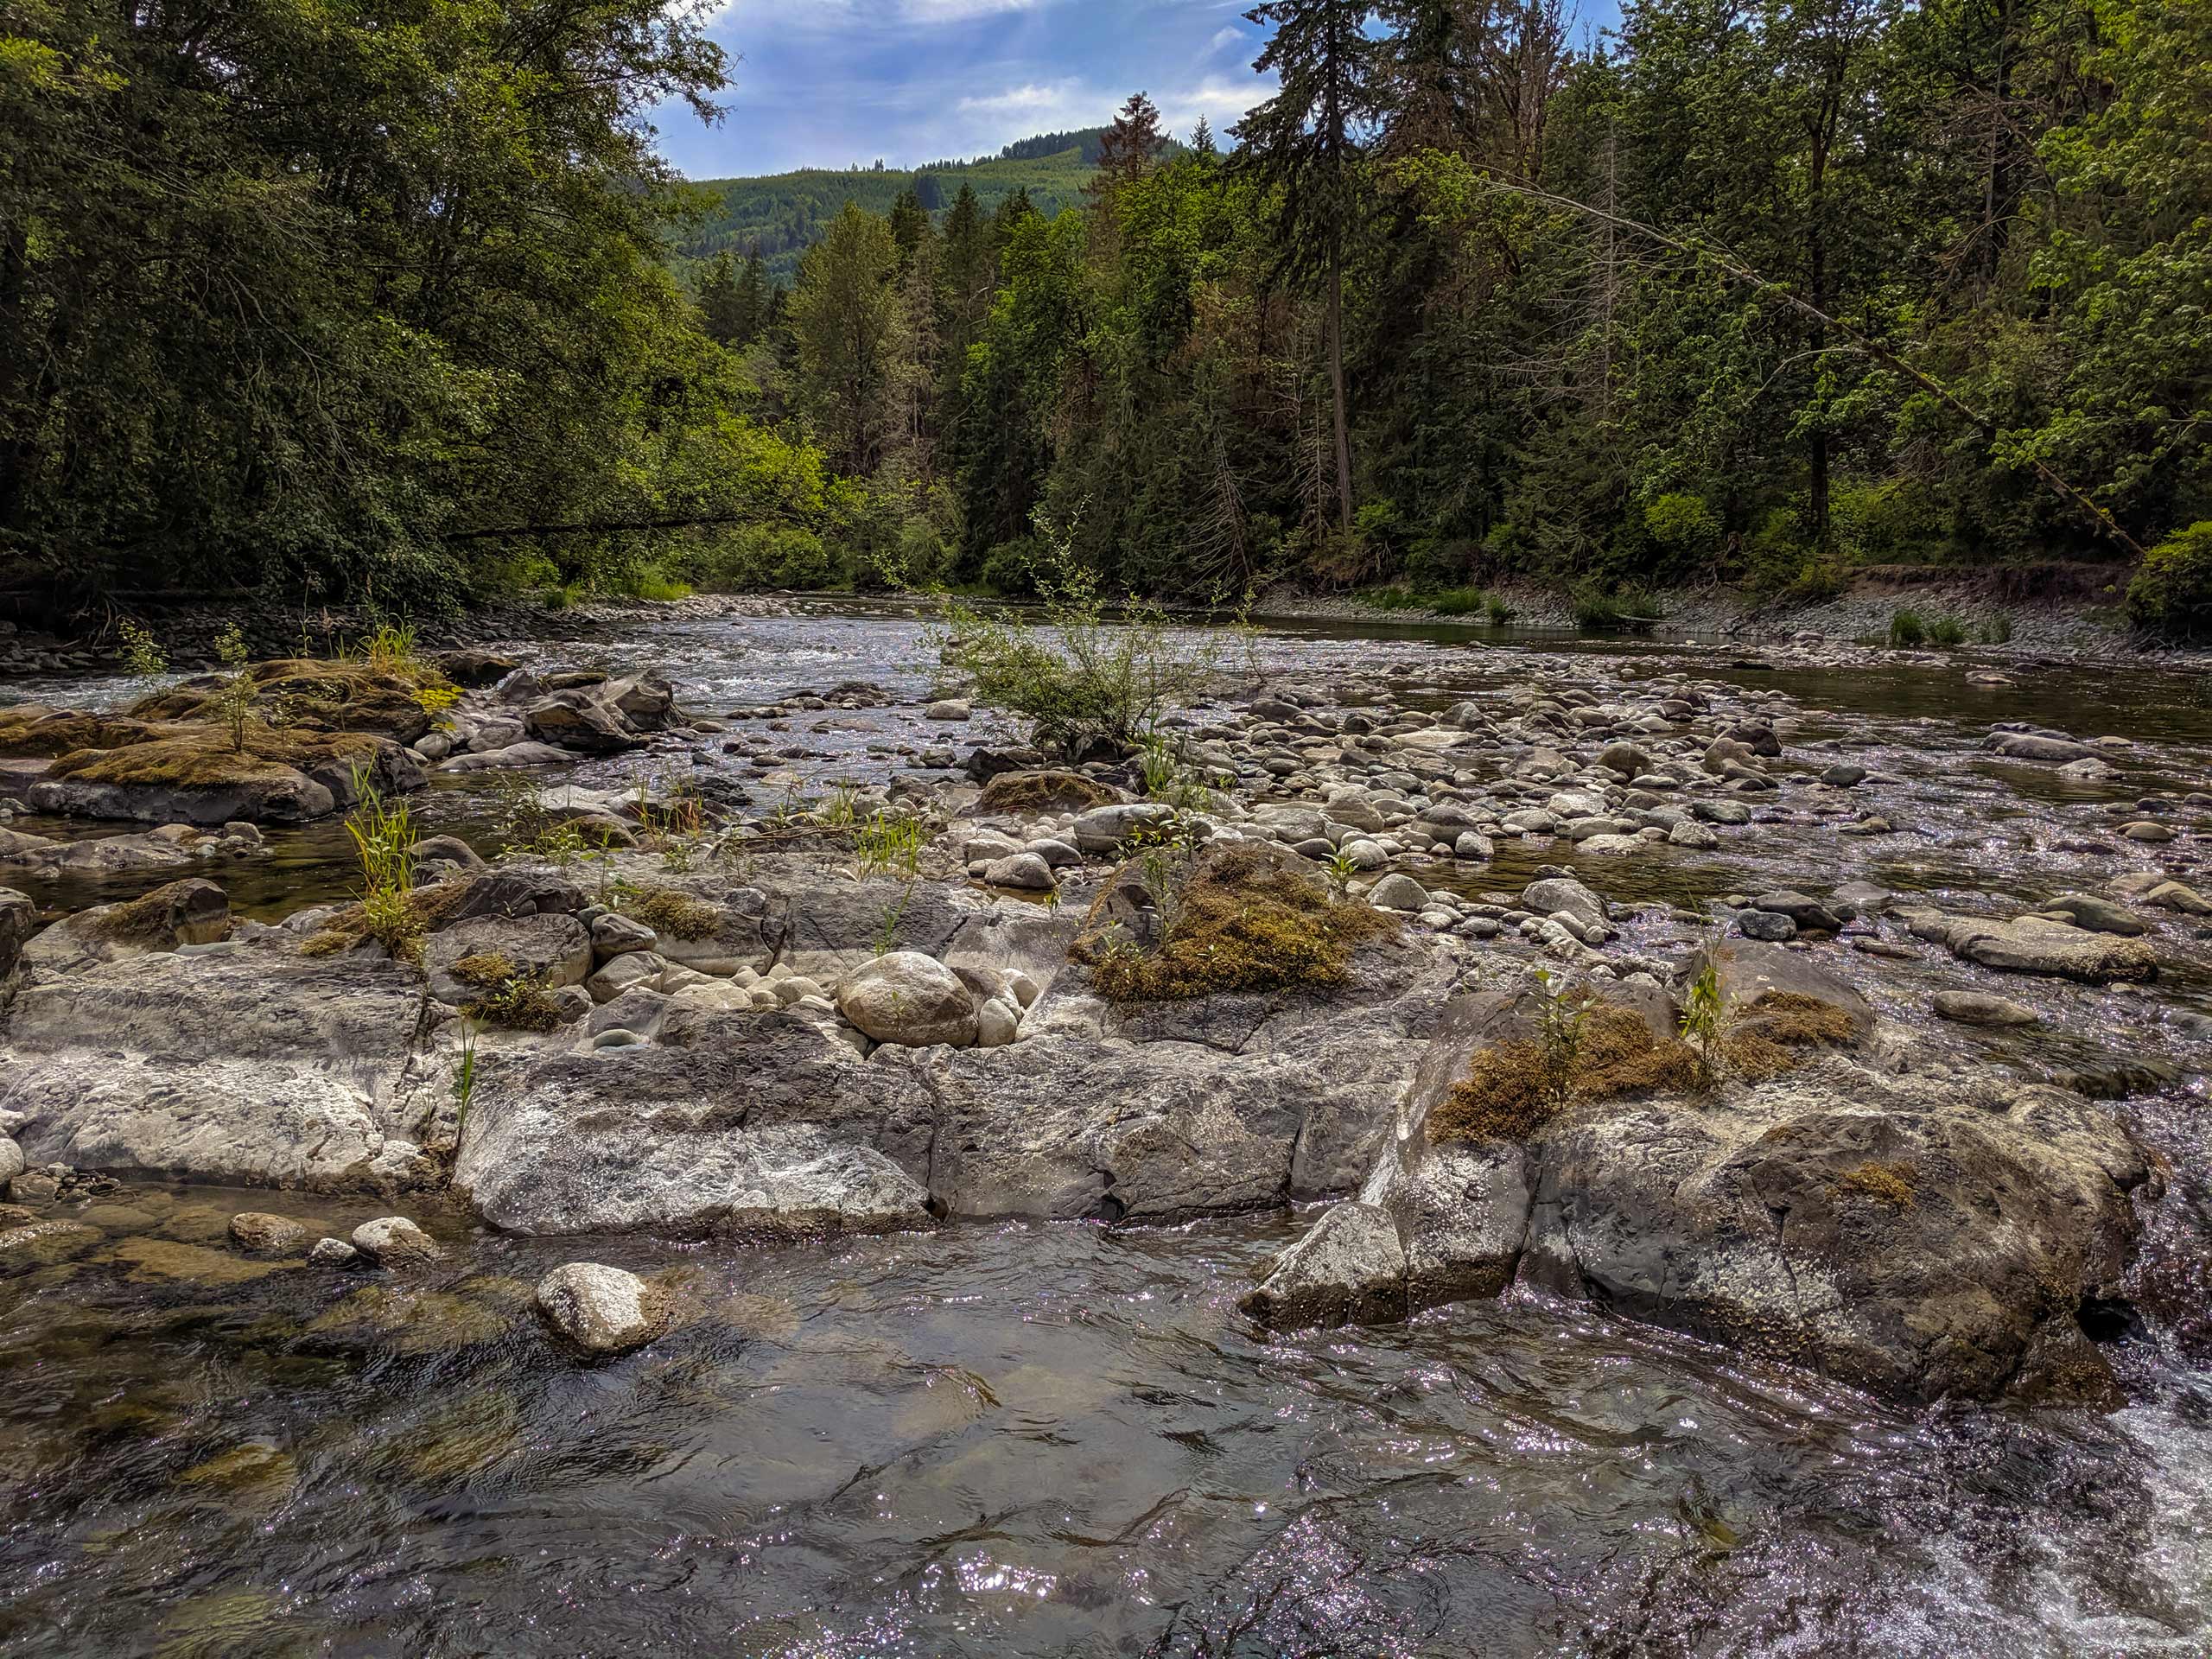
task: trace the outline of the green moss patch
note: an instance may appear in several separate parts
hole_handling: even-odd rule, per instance
[[[1080,810],[1115,802],[1122,798],[1121,791],[1077,772],[1054,769],[1005,772],[987,781],[976,803],[976,811],[984,815],[1058,810]]]
[[[245,671],[253,683],[256,707],[274,727],[373,734],[410,743],[429,729],[434,721],[416,694],[447,685],[444,676],[430,669],[375,668],[365,663],[289,658],[257,663]],[[180,687],[143,699],[129,711],[136,718],[169,721],[209,720],[219,716],[222,693],[217,690]]]
[[[645,885],[625,893],[621,900],[622,912],[656,932],[683,941],[697,941],[712,936],[720,929],[724,917],[721,908],[673,888]]]

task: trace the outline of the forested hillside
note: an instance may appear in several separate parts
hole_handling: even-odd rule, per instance
[[[711,195],[714,203],[701,223],[685,228],[677,245],[681,261],[697,262],[727,251],[740,257],[758,252],[770,280],[786,286],[795,275],[799,257],[849,200],[871,213],[887,216],[902,194],[912,190],[925,212],[947,208],[963,183],[974,191],[985,211],[995,211],[1016,192],[1025,192],[1033,206],[1049,216],[1081,201],[1094,169],[1103,129],[1048,135],[1008,146],[1000,157],[968,162],[941,162],[912,170],[892,168],[807,169],[771,176],[702,181],[698,189]]]
[[[2171,537],[2141,608],[2167,626],[2206,621],[2212,493],[2212,7],[2188,0],[1630,0],[1618,39],[1578,52],[1554,0],[1277,0],[1259,9],[1281,93],[1229,133],[1171,153],[1141,99],[1099,140],[1094,168],[1058,152],[911,176],[839,174],[782,302],[765,267],[711,259],[678,283],[665,267],[687,197],[653,156],[644,112],[669,96],[711,97],[722,54],[659,0],[582,14],[508,0],[474,11],[356,9],[305,34],[250,0],[220,0],[196,20],[61,0],[1,39],[0,531],[17,577],[99,589],[242,581],[303,594],[367,589],[423,604],[515,580],[1030,582],[1043,555],[1075,556],[1109,586],[1202,597],[1276,579],[1442,588],[1515,575],[1597,588],[1721,578],[1812,594],[1861,563],[2134,557]],[[1010,188],[1042,164],[1052,189]]]

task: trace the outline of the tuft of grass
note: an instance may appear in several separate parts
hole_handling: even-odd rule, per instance
[[[1758,1081],[1784,1074],[1803,1063],[1810,1050],[1849,1045],[1858,1034],[1852,1019],[1846,1012],[1820,999],[1796,993],[1769,992],[1738,1012],[1720,1041],[1719,1052],[1732,1070],[1747,1080]]]
[[[499,952],[478,952],[459,959],[451,969],[454,978],[480,992],[461,1007],[461,1014],[471,1021],[516,1030],[542,1033],[556,1029],[562,1022],[559,1009],[542,974],[524,974],[510,958]]]
[[[868,821],[854,825],[849,833],[862,877],[896,869],[911,877],[918,873],[925,838],[923,824],[917,819],[878,810]]]
[[[1552,1089],[1552,1070],[1539,1043],[1522,1038],[1484,1048],[1473,1058],[1467,1075],[1430,1112],[1427,1130],[1431,1141],[1439,1145],[1528,1141],[1556,1119],[1563,1110]]]
[[[1185,854],[1185,869],[1171,879],[1148,868],[1141,876],[1160,904],[1161,931],[1157,948],[1147,951],[1114,936],[1102,922],[1105,897],[1094,905],[1090,925],[1071,950],[1071,959],[1090,967],[1099,992],[1116,1004],[1186,1000],[1227,992],[1325,989],[1344,983],[1352,956],[1362,943],[1395,931],[1395,919],[1362,904],[1344,903],[1295,874],[1276,868],[1259,849],[1236,847],[1195,860]],[[1154,861],[1171,855],[1154,849]]]
[[[1917,1168],[1907,1161],[1867,1161],[1842,1174],[1831,1185],[1835,1194],[1859,1196],[1898,1210],[1909,1207],[1915,1198],[1918,1177]]]
[[[2014,626],[2012,619],[2009,613],[1999,613],[1983,623],[1979,637],[1983,644],[1994,645],[2010,643],[2013,636]]]
[[[1430,1111],[1428,1137],[1436,1144],[1471,1144],[1531,1139],[1575,1104],[1660,1090],[1682,1090],[1698,1085],[1699,1056],[1686,1042],[1654,1033],[1641,1015],[1615,1003],[1547,994],[1537,1039],[1513,1039],[1480,1050],[1471,1063],[1469,1073]]]
[[[624,885],[619,893],[621,912],[659,933],[689,942],[711,937],[722,924],[721,908],[668,887]]]
[[[1887,642],[1891,649],[1909,649],[1919,647],[1926,639],[1926,627],[1923,620],[1916,612],[1910,608],[1901,608],[1893,613],[1889,626]]]
[[[1954,648],[1964,643],[1967,637],[1966,630],[1957,620],[1948,617],[1934,619],[1928,626],[1929,642],[1939,647]]]

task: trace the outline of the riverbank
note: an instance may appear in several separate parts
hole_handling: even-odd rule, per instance
[[[2212,1005],[2212,722],[2176,677],[2105,687],[2070,669],[1975,679],[1958,664],[1747,662],[1733,650],[1285,626],[1162,729],[1171,770],[1122,753],[1068,765],[943,684],[912,614],[712,601],[454,671],[443,716],[382,734],[420,772],[412,958],[353,902],[359,866],[256,885],[295,829],[75,827],[69,847],[144,842],[174,859],[97,904],[10,906],[2,1159],[20,1160],[0,1240],[0,1294],[26,1365],[86,1306],[121,1332],[200,1329],[229,1375],[285,1374],[290,1427],[227,1408],[191,1419],[144,1491],[150,1536],[192,1538],[210,1462],[338,1537],[402,1509],[517,1481],[587,1390],[624,1445],[711,1443],[723,1501],[791,1535],[757,1551],[763,1572],[855,1550],[898,1581],[926,1569],[944,1480],[1018,1515],[1017,1451],[1070,1446],[1072,1511],[969,1565],[1051,1579],[1026,1623],[961,1601],[1015,1651],[1060,1651],[1078,1630],[1178,1628],[1101,1565],[1172,1577],[1179,1550],[1129,1526],[1245,1438],[1207,1402],[1236,1396],[1287,1439],[1247,1467],[1233,1529],[1190,1516],[1189,1629],[1212,1630],[1290,1554],[1328,1570],[1283,1604],[1360,1651],[1388,1649],[1392,1611],[1328,1589],[1388,1542],[1351,1514],[1411,1502],[1400,1396],[1490,1401],[1439,1421],[1438,1534],[1480,1554],[1457,1482],[1486,1465],[1461,1434],[1514,1436],[1592,1399],[1672,1493],[1700,1465],[1710,1495],[1660,1530],[1693,1550],[1712,1523],[1788,1555],[1851,1506],[1808,1481],[1802,1520],[1772,1512],[1808,1433],[1879,1483],[1916,1468],[1828,1438],[1858,1422],[1954,1473],[1925,1496],[1923,1540],[1990,1526],[2114,1560],[2206,1472],[2177,1425],[2212,1352],[2202,1266],[2212,1213],[2201,1118]],[[586,1363],[534,1286],[573,1266],[635,1277],[634,1343]],[[105,1442],[70,1425],[31,1441],[25,1466],[60,1525],[93,1528]],[[1984,1562],[1933,1618],[1962,1653],[1990,1629],[2070,1640],[2060,1612],[2012,1609]],[[1351,1354],[1376,1441],[1333,1507],[1305,1486]],[[2186,1590],[2151,1573],[2114,1588],[2127,1630],[2212,1628]],[[597,1500],[621,1512],[685,1486],[678,1450],[601,1474]],[[1971,1444],[2053,1463],[2030,1500],[1977,1487]],[[1459,1632],[1521,1579],[1440,1569]],[[743,1455],[745,1413],[819,1441],[819,1455]],[[1657,1553],[1560,1522],[1554,1564]],[[498,776],[527,779],[537,817],[486,825],[474,813]],[[330,1381],[330,1363],[436,1379],[424,1400]],[[388,1457],[317,1429],[343,1394],[376,1425]],[[363,1225],[417,1223],[440,1254],[385,1260]],[[888,1512],[847,1512],[854,1460],[880,1457]],[[133,1336],[116,1335],[132,1408],[163,1408]],[[1502,1508],[1554,1510],[1543,1478],[1510,1459]],[[947,1609],[868,1602],[935,1651]],[[749,1630],[783,1630],[749,1572],[732,1568]],[[1602,1573],[1568,1593],[1579,1620],[1623,1611]],[[1912,1581],[1903,1542],[1866,1545],[1867,1578]],[[100,1612],[36,1591],[12,1603],[95,1629]],[[1845,1594],[1815,1624],[1846,1645],[1865,1598]],[[41,1399],[74,1402],[91,1375],[48,1363]],[[825,1579],[791,1618],[839,1629]],[[387,1539],[410,1572],[444,1583],[448,1568]],[[60,823],[26,810],[0,830],[40,837]],[[1125,1479],[1076,1475],[1109,1449]]]

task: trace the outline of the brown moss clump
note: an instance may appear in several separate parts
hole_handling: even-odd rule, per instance
[[[1515,1039],[1483,1049],[1473,1058],[1466,1078],[1456,1085],[1432,1109],[1427,1123],[1429,1139],[1438,1145],[1528,1141],[1557,1118],[1566,1108],[1554,1090],[1554,1069],[1541,1045],[1529,1039]]]
[[[365,662],[286,658],[256,663],[245,671],[253,683],[257,706],[274,715],[276,725],[332,731],[378,734],[409,743],[429,730],[434,718],[417,699],[416,693],[448,683],[435,670],[374,666]],[[177,688],[142,699],[129,711],[135,718],[176,721],[213,719],[220,713],[220,690]]]
[[[118,748],[72,750],[54,760],[48,777],[128,786],[223,787],[254,779],[282,779],[288,772],[374,764],[382,752],[377,738],[360,734],[278,731],[254,720],[246,725],[243,751],[234,750],[229,729],[210,726],[156,728],[166,734]]]
[[[1090,926],[1071,950],[1071,958],[1091,968],[1096,988],[1116,1004],[1193,999],[1220,993],[1327,989],[1344,983],[1352,957],[1362,943],[1396,931],[1396,918],[1363,905],[1338,901],[1305,878],[1274,864],[1261,849],[1237,847],[1178,866],[1168,880],[1176,885],[1163,939],[1148,952],[1117,938],[1112,925],[1099,925],[1111,887],[1093,909]]]
[[[1898,1161],[1868,1161],[1840,1175],[1832,1185],[1835,1193],[1860,1196],[1898,1210],[1910,1206],[1916,1193],[1919,1172],[1910,1163]]]
[[[721,927],[724,914],[719,906],[697,899],[677,889],[648,885],[624,896],[621,906],[624,913],[663,935],[693,942],[713,936]]]
[[[1803,1063],[1811,1049],[1848,1046],[1857,1037],[1857,1027],[1847,1012],[1820,999],[1797,993],[1769,992],[1741,1010],[1718,1041],[1720,1056],[1733,1072],[1749,1081],[1763,1081],[1787,1073]]]
[[[56,710],[36,704],[0,711],[0,755],[49,758],[87,749],[109,749],[137,744],[163,733],[165,728],[143,721],[105,715]]]
[[[1702,1079],[1696,1053],[1675,1038],[1656,1034],[1635,1010],[1603,1001],[1589,1001],[1551,1042],[1514,1039],[1480,1050],[1471,1063],[1468,1075],[1431,1109],[1427,1130],[1432,1143],[1457,1144],[1527,1141],[1562,1115],[1572,1104],[1659,1090],[1688,1090]]]
[[[532,1032],[550,1032],[562,1023],[559,1007],[551,995],[543,974],[522,974],[510,957],[498,952],[480,952],[461,958],[450,969],[454,979],[478,990],[480,994],[461,1005],[461,1012],[473,1020],[505,1028]]]
[[[1051,809],[1084,809],[1112,803],[1122,798],[1120,791],[1081,774],[1063,770],[1034,770],[1001,773],[986,782],[976,804],[976,811],[985,814],[1042,810]]]

